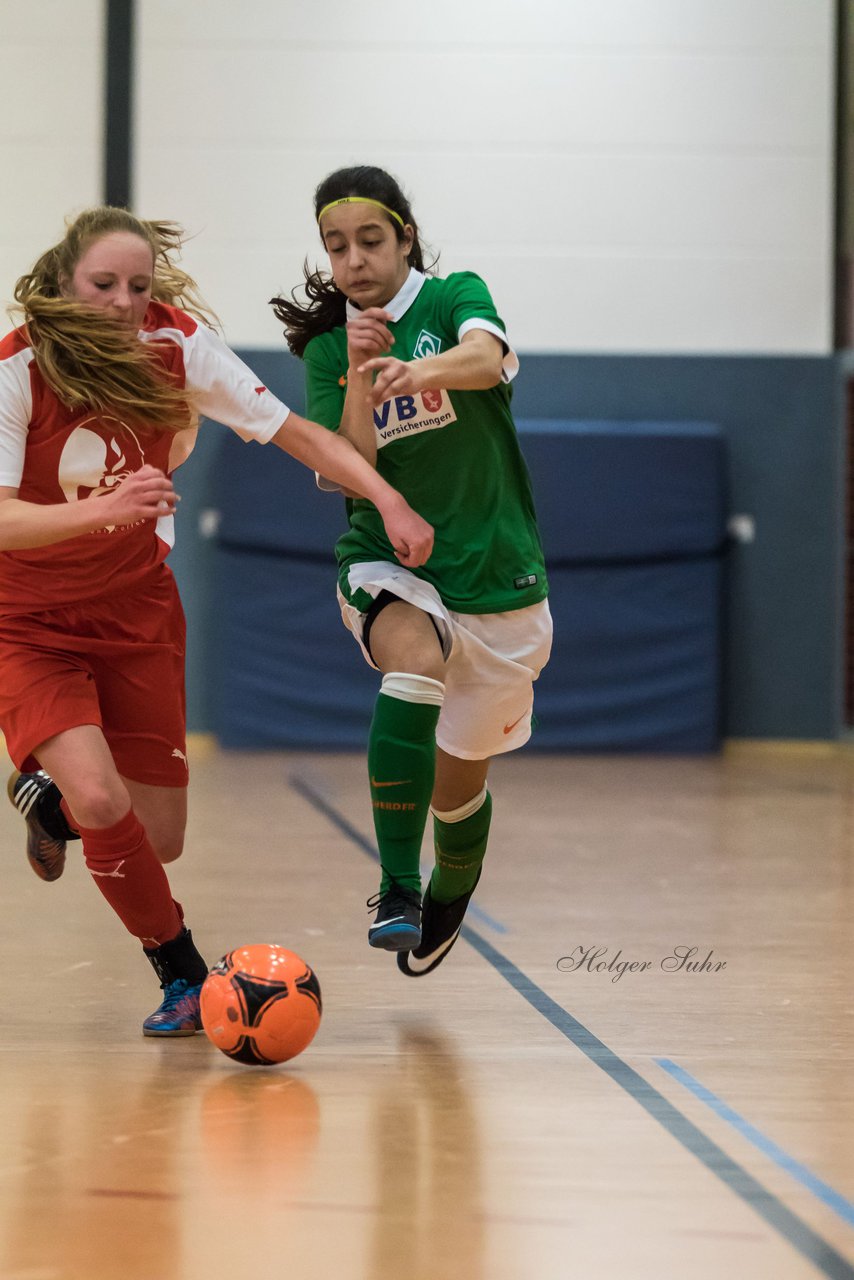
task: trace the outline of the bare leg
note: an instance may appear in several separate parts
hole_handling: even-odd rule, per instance
[[[443,681],[445,664],[440,642],[430,617],[422,610],[405,601],[396,601],[384,608],[375,619],[370,634],[370,645],[373,658],[381,672],[401,671]]]
[[[38,746],[34,752],[62,792],[82,838],[85,863],[101,893],[128,929],[150,950],[177,938],[182,928],[181,908],[172,898],[168,880],[142,822],[132,806],[131,791],[119,775],[103,733],[96,725],[84,725],[62,732]],[[147,788],[142,800],[151,811],[159,788]],[[176,815],[167,811],[163,819],[157,819],[161,836],[169,834],[169,819]],[[175,807],[175,796],[169,801]]]
[[[57,784],[77,822],[82,826],[91,828],[111,826],[126,814],[131,804],[130,793],[117,771],[112,756],[101,729],[94,725],[84,725],[67,730],[42,743],[34,752],[42,766]]]
[[[123,782],[129,793],[133,807],[146,831],[159,861],[164,864],[174,861],[181,856],[187,819],[187,787],[169,787],[148,785],[122,777]]]
[[[183,923],[183,911],[173,897],[162,863],[180,856],[186,817],[186,789],[145,785],[120,777],[103,732],[95,725],[82,725],[63,732],[39,745],[33,752],[62,793],[82,839],[85,863],[101,894],[131,934],[140,941],[165,991],[161,1005],[143,1022],[143,1033],[156,1036],[189,1036],[201,1028],[198,997],[208,968]],[[159,847],[154,848],[146,828],[150,823]]]
[[[490,760],[464,760],[450,755],[437,746],[436,759],[436,775],[432,800],[432,807],[442,813],[457,809],[471,800],[481,792],[486,782]]]

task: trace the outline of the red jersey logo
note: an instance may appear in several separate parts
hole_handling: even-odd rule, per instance
[[[59,463],[59,483],[67,502],[96,498],[108,493],[125,479],[145,465],[145,454],[139,439],[125,424],[114,418],[94,416],[86,419],[72,430],[63,447]]]
[[[437,389],[429,389],[421,392],[421,399],[426,409],[430,412],[437,412],[441,409],[443,401],[443,394],[441,390]]]

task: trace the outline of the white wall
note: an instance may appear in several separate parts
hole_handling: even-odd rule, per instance
[[[403,179],[429,241],[442,250],[442,270],[469,267],[484,273],[521,349],[542,351],[827,352],[831,345],[833,0],[432,0],[420,6],[392,0],[241,0],[143,0],[141,4],[137,202],[142,213],[176,217],[200,235],[185,254],[236,345],[277,346],[281,338],[264,300],[299,281],[302,258],[319,253],[310,207],[314,185],[334,167],[356,161],[380,163]]]
[[[236,345],[277,347],[281,338],[265,299],[298,281],[304,255],[320,256],[310,208],[314,186],[332,168],[359,160],[383,164],[401,177],[444,271],[468,266],[485,274],[521,350],[826,353],[832,341],[833,0],[431,0],[420,7],[393,0],[138,0],[137,211],[176,218],[197,234],[185,256]],[[0,296],[8,300],[15,279],[60,233],[64,216],[101,197],[102,0],[0,0],[0,73],[5,105],[0,132]]]
[[[100,202],[102,195],[102,116],[103,0],[0,0],[0,82],[3,92],[3,110],[0,128],[0,300],[5,307],[11,300],[14,284],[42,252],[63,237],[65,216]]]

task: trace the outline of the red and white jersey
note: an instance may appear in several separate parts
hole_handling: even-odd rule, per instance
[[[129,426],[110,414],[65,407],[41,377],[24,329],[16,329],[0,342],[0,486],[17,487],[19,499],[40,505],[95,499],[147,463],[170,473],[191,452],[195,430],[172,433]],[[125,527],[108,527],[45,547],[0,552],[0,612],[18,614],[93,598],[127,587],[166,557],[174,539],[173,518],[169,517]],[[258,381],[252,372],[212,330],[177,308],[152,301],[138,336],[151,347],[176,385],[193,392],[193,403],[201,414],[229,426],[245,440],[270,441],[286,419],[290,411]]]

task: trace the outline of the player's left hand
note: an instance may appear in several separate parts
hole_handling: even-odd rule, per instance
[[[419,362],[407,362],[391,357],[381,357],[366,361],[359,366],[358,372],[377,372],[369,398],[370,403],[375,407],[396,396],[413,394],[424,389],[417,366]]]

